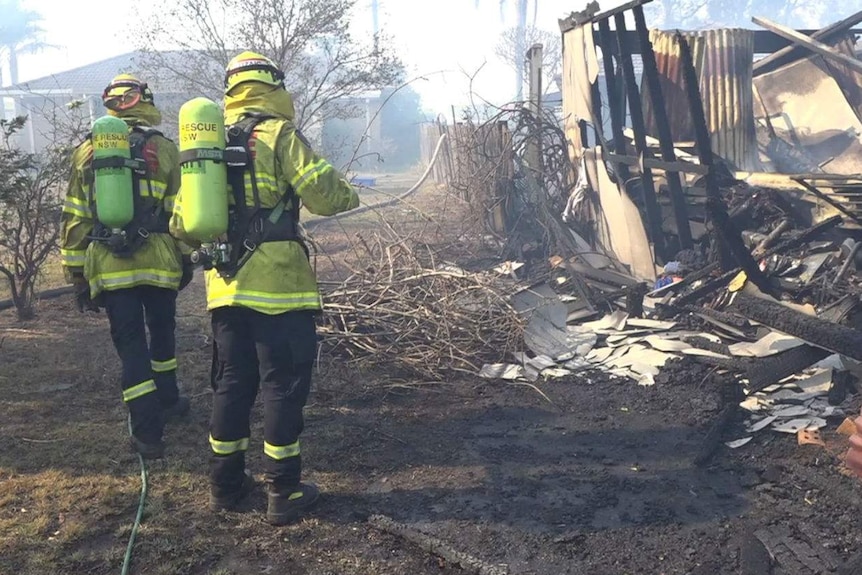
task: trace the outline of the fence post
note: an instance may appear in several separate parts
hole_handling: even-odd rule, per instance
[[[542,78],[543,45],[537,43],[530,47],[526,54],[527,61],[529,98],[527,106],[531,114],[531,134],[526,151],[526,163],[532,171],[539,188],[543,187],[543,155],[541,130],[542,118],[542,95],[543,91]]]

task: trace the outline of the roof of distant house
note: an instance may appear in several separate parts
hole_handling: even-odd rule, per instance
[[[158,80],[146,77],[142,72],[142,64],[147,52],[139,51],[134,51],[47,76],[23,82],[13,86],[0,88],[0,95],[5,91],[25,91],[30,92],[50,90],[68,90],[74,95],[86,95],[101,94],[104,89],[116,75],[123,73],[131,73],[139,76],[141,80],[147,82],[156,93],[165,92],[158,86]],[[188,51],[176,51],[162,51],[159,56],[170,59],[188,57]]]
[[[562,94],[560,91],[556,91],[545,94],[542,99],[542,102],[549,105],[558,105],[562,103]]]

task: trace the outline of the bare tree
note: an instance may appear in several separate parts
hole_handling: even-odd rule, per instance
[[[56,251],[62,202],[62,189],[69,170],[70,144],[53,145],[40,154],[25,153],[12,144],[12,136],[26,125],[27,117],[18,117],[11,120],[0,120],[0,210],[0,275],[6,277],[19,320],[26,320],[34,317],[35,286],[49,257]]]
[[[525,31],[526,43],[522,43],[520,35],[522,31],[518,28],[509,28],[502,32],[495,48],[495,53],[500,59],[514,70],[520,72],[522,85],[528,80],[528,71],[525,64],[526,50],[535,44],[543,44],[543,72],[544,92],[547,93],[554,90],[554,82],[562,71],[562,41],[559,33],[555,33],[532,26],[527,26]],[[522,45],[527,47],[521,50]]]
[[[403,66],[385,39],[376,37],[362,43],[349,32],[350,14],[357,0],[159,0],[158,16],[140,30],[138,40],[146,59],[139,64],[150,76],[177,87],[204,94],[216,100],[221,98],[224,68],[232,57],[242,50],[252,50],[266,55],[286,72],[286,86],[294,95],[297,111],[296,123],[303,130],[317,128],[326,117],[357,117],[361,111],[350,99],[370,90],[375,90],[398,83],[403,74]],[[159,51],[159,47],[172,46],[179,48],[180,53]]]

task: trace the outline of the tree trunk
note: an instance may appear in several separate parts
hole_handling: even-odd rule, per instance
[[[34,303],[35,305],[35,285],[36,277],[29,275],[18,279],[17,285],[12,286],[12,298],[15,305],[17,317],[19,321],[28,321],[35,317]]]

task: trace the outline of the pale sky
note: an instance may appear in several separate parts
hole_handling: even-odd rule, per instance
[[[464,72],[473,74],[483,62],[487,62],[475,80],[473,90],[480,97],[500,105],[514,97],[513,72],[495,58],[494,47],[501,31],[514,25],[516,17],[514,3],[505,11],[505,22],[501,21],[499,0],[481,0],[479,10],[474,9],[474,0],[436,0],[429,2],[414,0],[380,0],[380,22],[382,31],[395,37],[399,54],[408,66],[409,76],[425,75],[429,79],[412,84],[422,96],[424,108],[439,113],[446,113],[452,105],[463,105],[469,102],[469,82]],[[147,2],[113,2],[109,6],[100,0],[24,0],[23,4],[43,14],[47,42],[61,46],[32,56],[20,56],[20,80],[24,81],[52,74],[131,51],[137,47],[127,40],[122,32],[130,26],[146,25],[148,11],[153,10]],[[585,0],[540,0],[536,26],[555,32],[559,30],[557,20],[584,6]],[[358,0],[356,26],[371,31],[372,24],[369,0]],[[117,24],[112,27],[94,20],[110,18]],[[614,2],[602,2],[603,9],[618,4]]]

